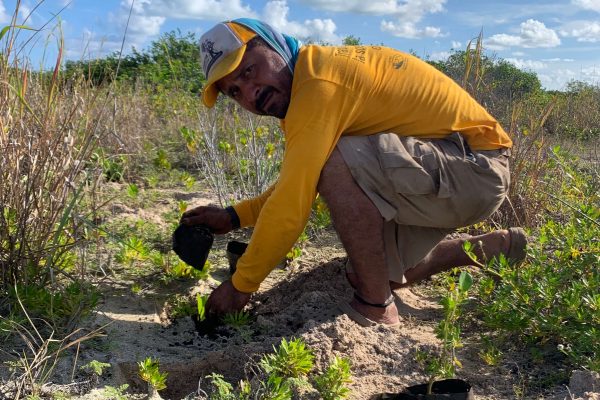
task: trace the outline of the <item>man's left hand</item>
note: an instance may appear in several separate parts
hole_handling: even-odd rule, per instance
[[[246,293],[238,291],[232,284],[231,279],[224,282],[211,293],[206,304],[207,313],[210,315],[220,315],[234,312],[242,310],[249,301],[252,293]]]

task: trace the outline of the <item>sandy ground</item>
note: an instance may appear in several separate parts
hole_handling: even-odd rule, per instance
[[[399,328],[361,327],[342,314],[336,304],[351,299],[352,290],[346,281],[344,271],[345,253],[332,232],[321,232],[304,251],[303,256],[285,268],[276,269],[253,297],[249,307],[254,320],[244,333],[236,332],[229,336],[207,337],[198,334],[190,318],[171,320],[165,310],[165,301],[168,295],[180,293],[192,296],[197,292],[207,293],[226,277],[227,267],[223,256],[224,240],[217,241],[211,256],[217,270],[209,281],[193,282],[174,282],[168,285],[150,285],[139,294],[133,294],[129,282],[105,282],[101,287],[104,298],[94,317],[87,323],[87,330],[101,327],[106,336],[83,345],[78,355],[80,365],[94,359],[112,364],[110,370],[102,376],[100,384],[116,386],[125,383],[130,384],[130,392],[145,393],[146,387],[137,375],[137,363],[148,356],[160,359],[161,370],[168,372],[167,389],[161,392],[163,398],[180,399],[202,387],[207,388],[205,376],[211,373],[221,373],[230,383],[252,376],[253,367],[261,355],[272,350],[281,340],[301,337],[314,352],[317,369],[323,369],[335,355],[349,358],[352,365],[351,399],[368,399],[385,392],[393,393],[401,391],[405,386],[424,382],[424,377],[415,359],[415,352],[419,347],[439,344],[434,334],[434,327],[441,317],[440,307],[425,286],[397,291],[397,302],[402,323]],[[463,365],[457,376],[472,383],[478,400],[514,399],[521,383],[520,372],[506,362],[494,367],[485,365],[478,355],[478,346],[471,337],[465,337],[465,346],[457,354]],[[57,369],[59,376],[54,381],[64,383],[82,378],[79,370],[72,374],[72,358],[64,357]],[[522,398],[570,399],[565,387],[559,387],[546,397],[537,394]],[[197,198],[190,201],[194,206],[208,202],[208,199]],[[83,397],[89,399],[94,398],[93,392]],[[123,214],[132,211],[122,207]],[[156,213],[146,213],[154,218]]]

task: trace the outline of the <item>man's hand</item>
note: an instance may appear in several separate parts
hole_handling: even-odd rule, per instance
[[[206,306],[207,313],[210,315],[220,315],[234,312],[242,310],[249,301],[252,293],[246,293],[238,291],[232,284],[231,279],[224,282],[211,293],[207,301]]]
[[[181,223],[187,225],[197,225],[202,224],[208,226],[215,234],[225,234],[233,230],[233,226],[230,214],[223,208],[212,206],[201,206],[185,212],[181,218]]]

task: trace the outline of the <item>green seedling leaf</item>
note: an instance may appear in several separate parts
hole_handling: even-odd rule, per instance
[[[85,365],[81,367],[81,369],[89,371],[101,377],[105,368],[109,368],[112,364],[96,361],[98,360],[92,360],[92,361]]]
[[[472,287],[473,283],[473,279],[471,275],[466,271],[462,271],[459,278],[459,290],[462,292],[466,292]]]
[[[139,189],[137,185],[133,184],[129,184],[127,190],[128,196],[132,198],[136,198],[137,197],[139,193]]]
[[[162,390],[166,388],[166,380],[168,373],[161,373],[159,370],[159,360],[148,357],[144,361],[138,362],[139,375],[142,379],[150,384],[156,391]]]
[[[206,319],[206,303],[208,299],[208,295],[205,295],[197,294],[197,305],[198,317],[199,321],[202,321]]]

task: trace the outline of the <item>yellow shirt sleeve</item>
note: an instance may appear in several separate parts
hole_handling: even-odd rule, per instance
[[[256,197],[239,202],[233,206],[239,218],[241,228],[247,227],[255,225],[261,210],[263,206],[275,188],[275,184],[269,187],[265,192]]]
[[[247,250],[238,262],[236,271],[232,278],[232,282],[235,288],[243,292],[252,292],[258,290],[260,284],[274,267],[282,260],[300,235],[309,217],[321,170],[348,122],[343,116],[351,115],[352,109],[357,106],[357,101],[350,96],[341,97],[336,95],[339,90],[338,85],[327,81],[311,80],[302,85],[293,95],[286,120],[286,144],[279,178],[269,196],[236,206],[236,211],[241,210],[240,220],[246,223],[257,215],[255,228]],[[321,106],[325,100],[328,105],[326,110]],[[323,100],[315,103],[314,98]]]

